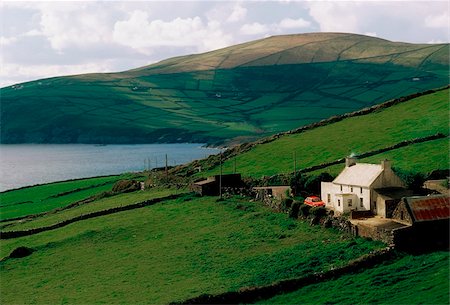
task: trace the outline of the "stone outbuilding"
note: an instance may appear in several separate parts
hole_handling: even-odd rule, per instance
[[[403,189],[405,186],[404,182],[394,173],[391,167],[391,161],[385,159],[379,164],[357,163],[356,158],[348,157],[343,171],[331,182],[321,182],[321,198],[325,203],[327,208],[331,208],[337,212],[342,213],[354,211],[370,211],[375,215],[379,215],[385,217],[392,208],[389,203],[386,209],[386,204],[391,197],[384,195],[382,189],[391,188]]]
[[[431,250],[435,248],[445,249],[449,249],[450,202],[450,197],[447,195],[432,195],[428,196],[416,196],[403,198],[394,211],[392,217],[394,221],[407,225],[407,227],[397,230],[394,235],[394,243],[400,248],[416,250]]]
[[[225,174],[223,175],[217,175],[209,177],[205,180],[200,181],[196,182],[191,185],[191,190],[203,196],[215,196],[219,195],[220,191],[220,184],[222,188],[241,188],[243,183],[240,174]]]
[[[281,201],[282,199],[286,198],[290,195],[292,191],[290,186],[267,186],[265,187],[254,187],[253,190],[255,191],[257,200],[264,200],[265,198],[269,198],[279,200]]]

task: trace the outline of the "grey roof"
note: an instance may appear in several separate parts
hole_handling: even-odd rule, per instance
[[[386,188],[378,188],[374,190],[381,196],[393,199],[401,199],[401,198],[410,196],[414,193],[410,190],[400,187],[388,187]]]
[[[369,187],[375,180],[383,171],[382,165],[374,164],[358,163],[352,166],[347,167],[336,177],[333,183],[338,184],[357,186],[365,187]]]

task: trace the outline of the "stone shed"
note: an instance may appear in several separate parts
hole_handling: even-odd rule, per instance
[[[191,185],[191,190],[203,196],[215,196],[219,195],[220,191],[220,185],[224,188],[241,188],[243,183],[240,174],[225,174],[223,175],[219,175],[211,176],[204,180],[196,182]]]
[[[403,198],[397,206],[392,215],[392,219],[408,226],[395,232],[395,244],[401,248],[416,250],[425,250],[437,248],[449,249],[450,204],[450,197],[447,195],[432,195],[428,196],[416,196]]]

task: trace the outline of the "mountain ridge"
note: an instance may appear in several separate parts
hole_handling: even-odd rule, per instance
[[[448,44],[416,44],[392,42],[380,38],[344,33],[310,33],[292,35],[274,36],[204,53],[171,58],[146,66],[121,72],[84,74],[38,80],[1,89],[2,103],[1,116],[2,122],[1,143],[143,143],[198,142],[216,144],[232,140],[245,141],[292,129],[336,115],[364,108],[397,97],[448,85]],[[33,112],[34,117],[30,118],[24,111]]]

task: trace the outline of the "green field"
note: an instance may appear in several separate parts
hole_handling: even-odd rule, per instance
[[[258,304],[382,304],[449,304],[449,252],[437,252],[415,256],[408,255],[394,262],[388,262],[360,273],[346,275],[337,279],[303,287],[295,292],[277,296],[271,299],[258,302]]]
[[[243,286],[265,285],[280,280],[305,275],[339,266],[381,246],[378,242],[350,238],[332,230],[325,229],[289,219],[285,214],[275,213],[259,204],[236,198],[216,203],[214,198],[200,198],[186,197],[147,207],[78,222],[65,227],[31,236],[1,241],[1,257],[5,257],[10,251],[19,246],[27,246],[36,250],[30,256],[19,259],[7,259],[0,262],[0,280],[3,304],[15,304],[32,303],[40,304],[81,303],[135,304],[140,303],[161,304],[194,297],[203,293],[218,293],[236,290]]]
[[[132,174],[124,174],[122,175],[94,178],[90,178],[71,181],[66,181],[19,189],[0,193],[0,220],[26,216],[27,215],[36,214],[57,208],[61,208],[77,201],[85,199],[93,195],[106,191],[110,191],[114,183],[120,180],[136,176]]]
[[[292,129],[336,115],[349,112],[409,94],[448,85],[448,44],[416,44],[396,43],[377,38],[350,34],[316,33],[312,34],[277,36],[202,54],[174,58],[153,65],[120,73],[92,74],[44,79],[1,89],[2,102],[1,113],[1,143],[127,143],[184,142],[220,143],[234,139],[242,141]]]
[[[257,145],[249,151],[238,155],[224,162],[223,167],[224,173],[232,172],[236,161],[236,170],[244,175],[258,178],[276,174],[293,172],[293,155],[295,151],[297,162],[297,170],[315,165],[340,159],[353,153],[357,155],[366,152],[387,147],[402,141],[432,135],[439,132],[449,136],[449,121],[448,114],[449,88],[431,94],[425,95],[391,107],[369,114],[345,119],[339,122],[309,130],[302,133],[287,135],[269,143]],[[436,169],[447,169],[449,162],[449,143],[448,138],[417,144],[387,152],[364,159],[364,161],[376,163],[385,158],[391,159],[395,167],[426,173]],[[219,173],[219,167],[200,174],[206,176]],[[334,174],[338,173],[342,166],[336,166],[326,169]]]

